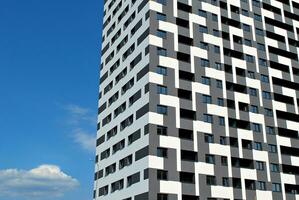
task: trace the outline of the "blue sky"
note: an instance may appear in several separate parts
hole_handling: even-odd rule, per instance
[[[92,191],[94,164],[90,159],[94,159],[94,140],[96,132],[96,124],[100,49],[102,5],[103,0],[0,0],[0,7],[0,136],[0,200],[12,200],[45,199],[44,196],[48,196],[52,200],[80,200],[92,198]]]

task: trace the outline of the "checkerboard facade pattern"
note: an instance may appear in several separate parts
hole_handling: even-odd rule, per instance
[[[120,0],[104,0],[104,13],[101,73],[99,94],[98,125],[94,187],[94,199],[101,200],[237,200],[244,199],[255,200],[294,200],[299,199],[299,65],[298,61],[299,7],[299,0]]]

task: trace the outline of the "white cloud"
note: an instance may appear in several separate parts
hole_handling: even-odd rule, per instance
[[[71,114],[80,115],[86,115],[89,111],[89,109],[85,108],[82,107],[74,104],[70,104],[66,106],[65,105],[65,109],[69,111]]]
[[[96,115],[91,113],[90,109],[74,104],[69,104],[63,107],[68,113],[68,121],[67,119],[68,124],[72,125],[73,126],[81,126],[82,124],[87,122],[90,126],[95,126],[96,122]]]
[[[69,129],[70,129],[70,136],[72,139],[74,143],[79,144],[79,146],[83,149],[93,153],[95,151],[96,137],[96,130],[93,134],[90,130],[95,130],[96,126],[96,122],[97,120],[96,116],[96,112],[92,112],[91,109],[83,107],[79,105],[75,104],[67,104],[69,105],[64,105],[63,108],[67,111],[67,115],[66,124],[67,124]]]
[[[81,129],[76,129],[74,132],[73,138],[75,142],[79,144],[83,149],[93,152],[95,149],[96,142],[96,138],[95,135],[93,135]]]
[[[63,196],[66,192],[75,188],[79,186],[79,182],[75,179],[61,171],[60,167],[53,165],[42,165],[38,167],[30,170],[7,169],[5,170],[0,170],[0,197],[6,197],[4,198],[15,197],[20,197],[28,199],[39,199],[47,197],[56,197]]]

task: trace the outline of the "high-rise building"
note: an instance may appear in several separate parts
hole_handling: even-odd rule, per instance
[[[298,61],[299,7],[299,0],[110,0],[104,0],[104,13],[102,55],[98,117],[98,123],[94,191],[94,199],[99,200],[239,200],[292,200],[299,199],[299,116],[298,110],[299,100],[299,65]]]

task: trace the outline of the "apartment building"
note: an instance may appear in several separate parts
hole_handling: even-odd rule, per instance
[[[97,142],[94,187],[94,200],[101,200],[276,200],[299,200],[299,133],[299,65],[298,60],[299,0],[120,0],[104,0],[104,15],[100,77]]]

